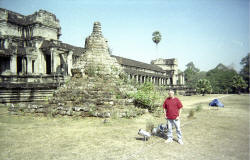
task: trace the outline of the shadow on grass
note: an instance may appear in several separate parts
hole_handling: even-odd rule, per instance
[[[148,139],[145,140],[143,137],[135,137],[136,140],[141,141],[148,141]]]

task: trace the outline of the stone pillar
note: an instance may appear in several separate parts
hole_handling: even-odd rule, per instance
[[[54,74],[52,73],[57,74],[58,74],[62,71],[60,70],[61,68],[61,64],[60,55],[57,53],[55,48],[51,48],[50,50],[51,60],[51,73]],[[66,58],[67,62],[68,60],[68,70],[67,70],[69,74],[70,75],[71,75],[72,61],[72,54],[74,53],[69,53],[67,57]],[[70,72],[69,70],[70,68]]]
[[[30,74],[32,73],[32,59],[29,57],[27,57],[27,73]]]
[[[11,55],[10,62],[10,69],[13,74],[17,74],[17,55],[13,55],[12,57]]]
[[[27,73],[27,59],[28,58],[24,57],[22,59],[22,73],[25,74]]]
[[[168,78],[167,81],[167,85],[171,85],[170,82],[170,78]]]
[[[68,75],[72,76],[71,70],[72,68],[72,59],[73,51],[69,51],[67,58],[67,62],[68,68],[67,66],[68,70]]]
[[[137,75],[134,75],[134,78],[135,82],[138,82]]]
[[[50,49],[51,61],[51,73],[56,73],[56,66],[57,68],[55,61],[56,57],[55,59],[56,53],[54,53],[54,48],[52,48]]]
[[[184,74],[182,74],[182,85],[185,85],[185,81]]]
[[[141,83],[141,75],[138,75],[138,82]]]

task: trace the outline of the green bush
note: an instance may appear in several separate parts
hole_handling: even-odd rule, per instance
[[[195,114],[195,109],[194,111],[193,109],[189,111],[188,119],[189,118],[193,118]]]
[[[197,106],[196,107],[195,111],[198,112],[202,110],[202,105],[200,104]]]
[[[153,84],[151,82],[148,82],[141,84],[138,88],[137,92],[130,95],[128,95],[132,98],[134,98],[134,102],[136,106],[147,109],[151,112],[153,112],[157,106],[155,103],[158,98],[158,96],[155,89]]]

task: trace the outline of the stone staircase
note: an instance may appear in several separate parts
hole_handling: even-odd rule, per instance
[[[13,83],[6,83],[8,84],[1,83],[0,88],[0,103],[11,103],[30,102],[43,102],[49,99],[47,98],[50,97],[51,97],[58,86],[58,84],[51,83],[47,84],[35,83]]]

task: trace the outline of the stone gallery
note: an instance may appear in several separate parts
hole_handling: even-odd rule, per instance
[[[0,8],[0,89],[1,87],[0,98],[0,102],[12,102],[24,100],[27,101],[42,100],[42,97],[51,95],[55,89],[74,75],[83,76],[87,69],[91,68],[101,69],[102,74],[113,75],[117,74],[112,72],[125,72],[128,77],[139,83],[143,83],[149,81],[155,84],[178,89],[183,88],[184,84],[184,74],[178,72],[178,63],[176,59],[161,59],[152,60],[150,64],[112,55],[110,54],[107,41],[102,34],[100,21],[94,23],[93,31],[90,36],[86,38],[84,48],[64,43],[59,40],[61,33],[61,28],[58,20],[55,15],[44,10],[40,10],[31,15],[25,16],[15,12]]]

